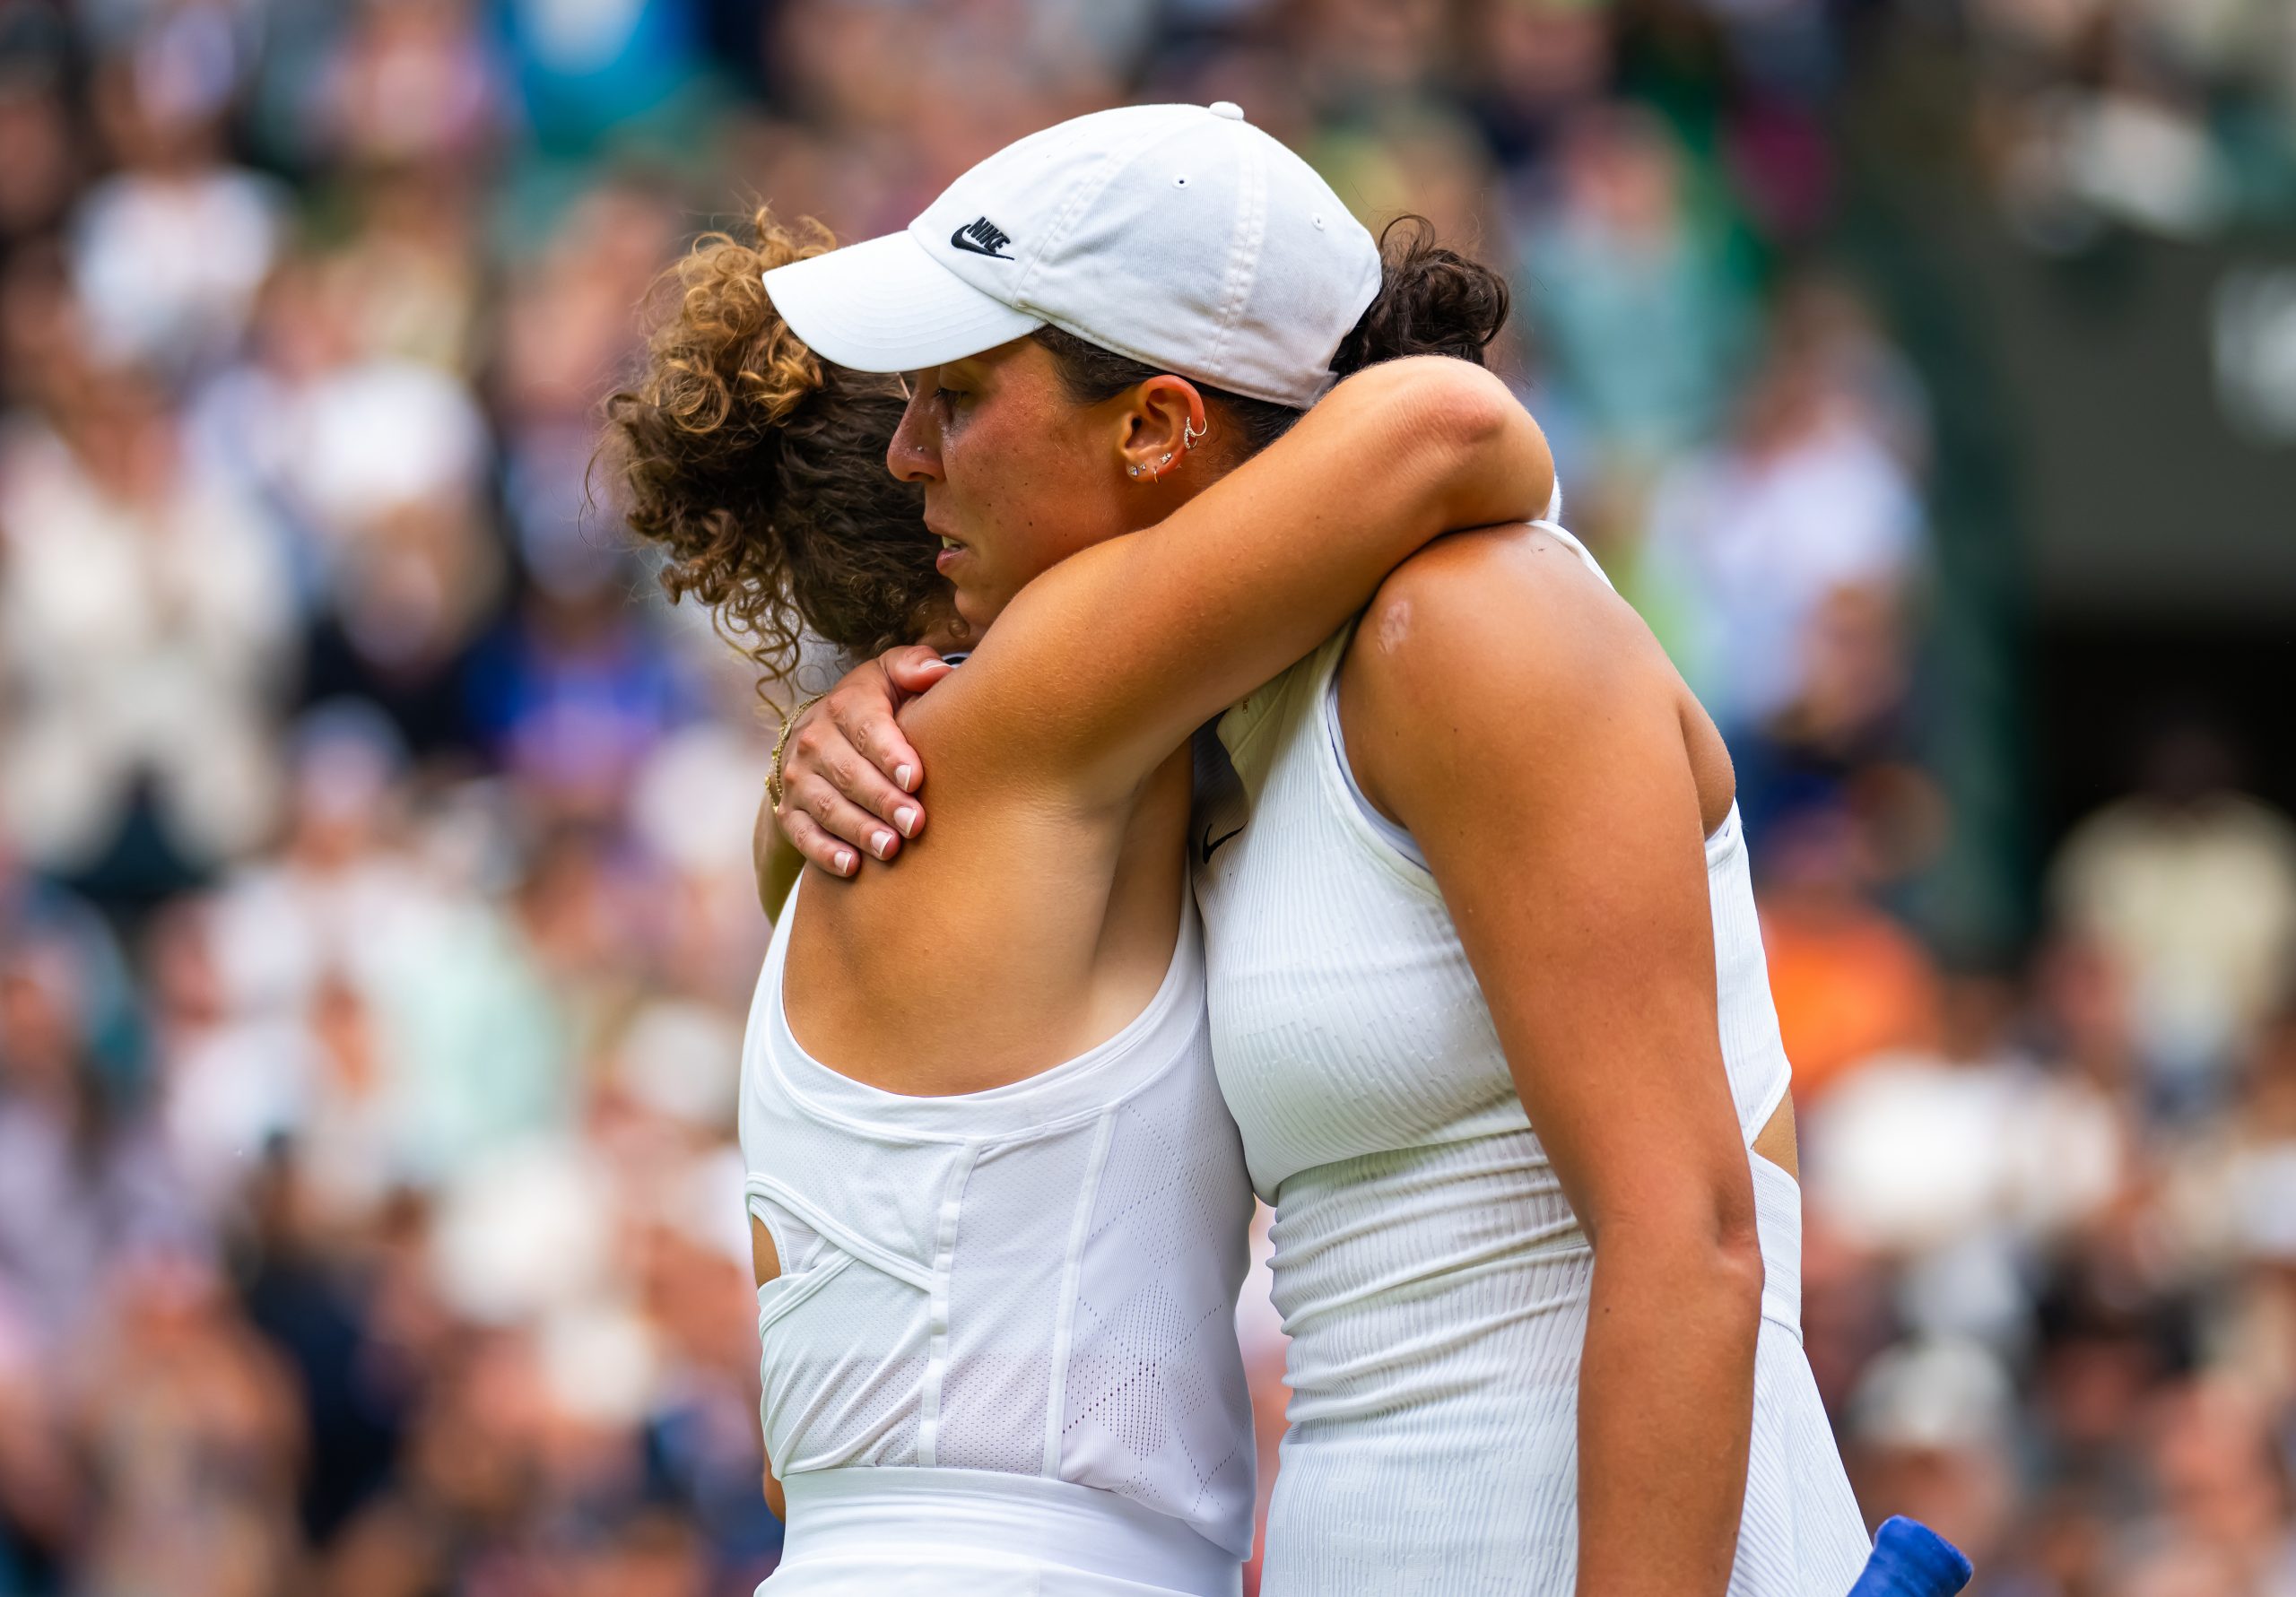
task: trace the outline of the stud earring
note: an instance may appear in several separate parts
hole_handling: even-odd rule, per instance
[[[1129,475],[1136,479],[1140,473],[1140,467],[1136,464],[1128,467]]]

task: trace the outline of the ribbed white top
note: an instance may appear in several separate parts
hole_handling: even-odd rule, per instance
[[[1231,710],[1219,729],[1240,781],[1201,820],[1197,894],[1206,924],[1215,1060],[1257,1190],[1274,1205],[1274,1299],[1290,1335],[1291,1419],[1267,1538],[1264,1597],[1370,1590],[1481,1594],[1569,1592],[1576,1558],[1576,1403],[1593,1255],[1517,1093],[1490,1014],[1433,878],[1374,825],[1332,735],[1327,706],[1352,628]],[[1753,1161],[1769,1279],[1757,1380],[1757,1431],[1734,1593],[1839,1594],[1857,1575],[1867,1543],[1798,1341],[1799,1193],[1784,1171]],[[1789,1073],[1772,1008],[1736,812],[1708,844],[1723,1055],[1743,1132],[1751,1140],[1787,1089]]]
[[[765,1443],[779,1478],[874,1469],[967,1473],[960,1503],[998,1493],[996,1477],[1035,1477],[1093,1490],[1049,1496],[1036,1482],[1005,1488],[1012,1525],[1057,1510],[1066,1539],[1096,1501],[1105,1506],[1111,1536],[1168,1535],[1170,1569],[1227,1572],[1205,1590],[1231,1591],[1236,1563],[1250,1549],[1254,1473],[1248,1397],[1231,1324],[1251,1205],[1239,1142],[1211,1072],[1196,916],[1188,909],[1169,972],[1148,1008],[1109,1042],[1032,1078],[986,1092],[933,1098],[901,1096],[861,1084],[807,1055],[788,1029],[781,976],[801,895],[793,895],[776,930],[753,1001],[744,1049],[740,1126],[751,1211],[770,1228],[783,1272],[758,1291]],[[839,1545],[848,1549],[877,1513],[885,1546],[932,1556],[931,1521],[914,1519],[885,1475],[887,1489],[840,1494]],[[808,1490],[790,1490],[793,1545],[804,1545]]]

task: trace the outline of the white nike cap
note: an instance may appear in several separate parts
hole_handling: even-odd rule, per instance
[[[904,230],[765,272],[762,281],[785,321],[821,357],[857,370],[908,371],[978,353],[1051,324],[1111,352],[1253,398],[1305,409],[1332,384],[1331,360],[1381,287],[1378,246],[1318,175],[1282,143],[1248,123],[1235,104],[1121,107],[1081,117],[1017,141],[961,175]]]

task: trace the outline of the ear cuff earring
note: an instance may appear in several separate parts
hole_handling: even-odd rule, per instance
[[[1197,441],[1208,435],[1208,425],[1203,429],[1196,429],[1191,419],[1184,419],[1183,450],[1192,449]],[[1161,467],[1170,464],[1173,458],[1172,452],[1166,452],[1161,456],[1158,461],[1145,468],[1151,482],[1160,480]],[[1128,474],[1135,480],[1141,476],[1144,467],[1135,464],[1127,468]]]

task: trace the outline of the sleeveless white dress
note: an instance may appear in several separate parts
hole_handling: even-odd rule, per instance
[[[1292,1401],[1266,1539],[1263,1597],[1358,1593],[1566,1597],[1576,1575],[1576,1396],[1593,1256],[1517,1094],[1486,1004],[1434,881],[1401,834],[1363,803],[1339,742],[1332,697],[1352,626],[1231,710],[1219,727],[1239,780],[1199,816],[1196,889],[1205,924],[1215,1063],[1258,1193],[1274,1205],[1274,1296],[1288,1332]],[[1731,1592],[1740,1597],[1842,1597],[1870,1548],[1799,1340],[1799,1188],[1784,1169],[1751,1154],[1766,1269],[1749,1480]],[[1787,1090],[1789,1072],[1772,1008],[1739,820],[1735,810],[1707,845],[1724,1055],[1743,1134],[1751,1141]]]
[[[1197,917],[1188,907],[1166,979],[1141,1015],[1100,1047],[1024,1081],[988,1091],[932,1098],[893,1094],[852,1081],[807,1055],[790,1033],[781,979],[801,895],[794,895],[778,924],[748,1019],[739,1115],[749,1210],[770,1228],[783,1272],[758,1291],[764,1439],[790,1513],[782,1562],[761,1597],[862,1597],[917,1591],[958,1597],[1235,1597],[1251,1541],[1255,1484],[1249,1399],[1232,1324],[1252,1207],[1238,1137],[1211,1072]]]

